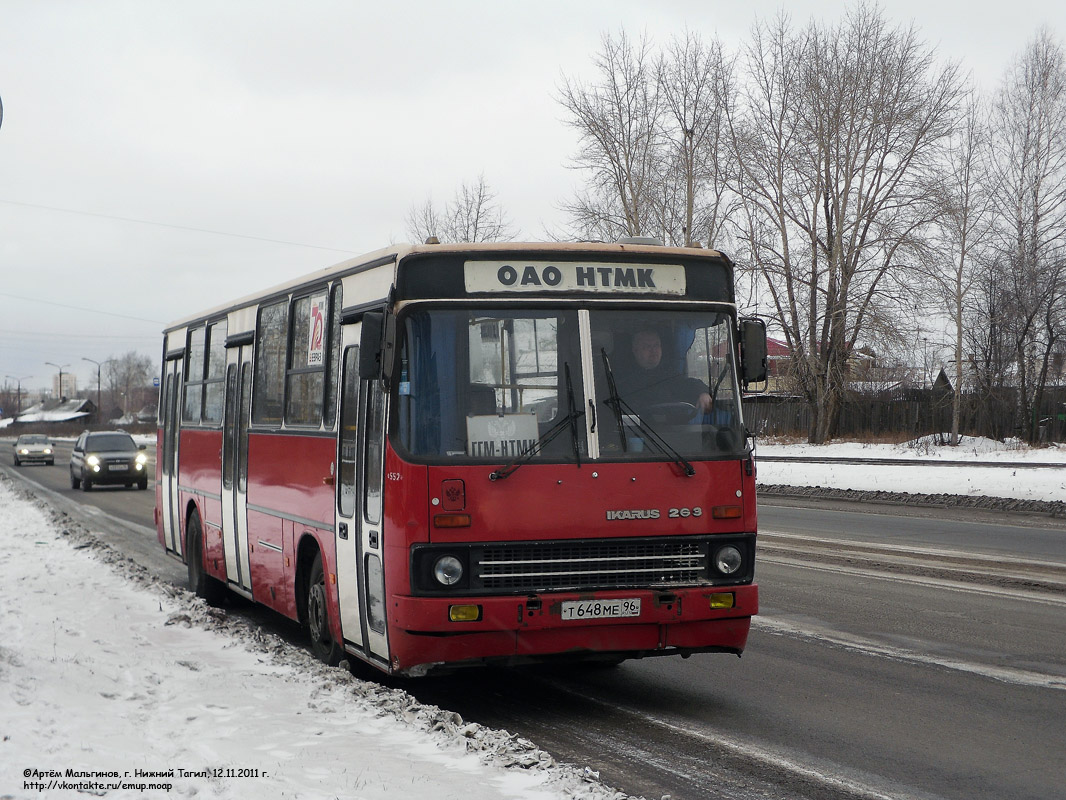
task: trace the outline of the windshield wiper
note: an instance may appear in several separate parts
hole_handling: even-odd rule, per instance
[[[621,397],[618,392],[616,383],[607,353],[605,348],[601,348],[601,356],[604,367],[609,396],[605,402],[614,412],[618,431],[623,450],[627,452],[627,439],[625,435]]]
[[[584,415],[584,411],[579,409],[576,403],[573,391],[570,370],[568,363],[564,363],[566,385],[568,405],[568,413],[558,421],[515,459],[505,466],[499,468],[489,475],[489,480],[494,481],[508,477],[520,467],[527,463],[546,445],[555,439],[563,431],[570,428],[574,457],[579,469],[581,464],[578,434],[577,420]]]
[[[629,415],[633,426],[665,454],[671,457],[682,470],[684,475],[691,477],[695,474],[695,470],[691,464],[672,447],[667,443],[665,439],[640,418],[638,414],[623,400],[618,392],[612,369],[605,348],[600,348],[608,387],[609,397],[604,401],[614,412],[622,447],[624,452],[628,452],[628,442],[625,433],[625,424],[623,420],[623,412]]]

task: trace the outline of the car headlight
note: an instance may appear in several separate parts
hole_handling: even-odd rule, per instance
[[[99,458],[95,455],[88,455],[86,458],[86,463],[93,467],[98,466],[100,462]]]
[[[434,565],[434,576],[439,583],[444,586],[453,586],[461,580],[463,576],[463,566],[461,561],[453,555],[446,555],[437,559]]]
[[[45,448],[43,452],[47,455],[52,453],[52,452],[51,448]]]
[[[726,545],[718,550],[715,556],[715,565],[719,572],[726,575],[731,575],[737,572],[741,568],[743,561],[743,556],[737,547],[730,545]]]
[[[138,465],[143,465],[147,463],[147,456],[142,453],[137,455],[135,460]]]
[[[18,452],[23,455],[27,455],[29,452],[29,450],[25,448],[22,449]]]

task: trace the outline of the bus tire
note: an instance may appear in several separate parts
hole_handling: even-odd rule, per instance
[[[224,588],[221,583],[207,573],[204,567],[203,539],[202,526],[198,512],[194,509],[191,513],[186,528],[186,554],[188,573],[188,588],[197,596],[212,605],[219,605],[224,595]]]
[[[312,651],[319,660],[331,666],[339,664],[343,655],[343,647],[333,639],[328,600],[321,554],[316,553],[309,575],[306,606],[307,614],[307,625]]]

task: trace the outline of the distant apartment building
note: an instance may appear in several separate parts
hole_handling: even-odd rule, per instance
[[[60,374],[58,373],[52,377],[52,384],[53,398],[58,400],[64,398],[72,398],[77,396],[77,377],[75,373],[62,372],[61,377],[62,386],[60,383]]]

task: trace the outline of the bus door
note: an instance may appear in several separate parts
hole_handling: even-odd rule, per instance
[[[252,366],[250,344],[228,348],[227,356],[222,452],[221,487],[223,540],[227,577],[230,584],[249,593],[251,589],[247,521],[247,466]]]
[[[183,552],[179,513],[178,480],[178,450],[181,406],[179,402],[182,371],[182,358],[178,357],[166,360],[163,378],[163,424],[162,451],[156,454],[160,462],[162,479],[160,489],[164,543],[166,550],[180,554]]]
[[[385,623],[382,526],[381,520],[383,477],[384,395],[380,381],[364,381],[359,378],[359,341],[361,324],[343,326],[343,361],[340,398],[340,428],[338,438],[338,451],[336,543],[340,621],[346,646],[372,658],[388,661],[389,652]]]

